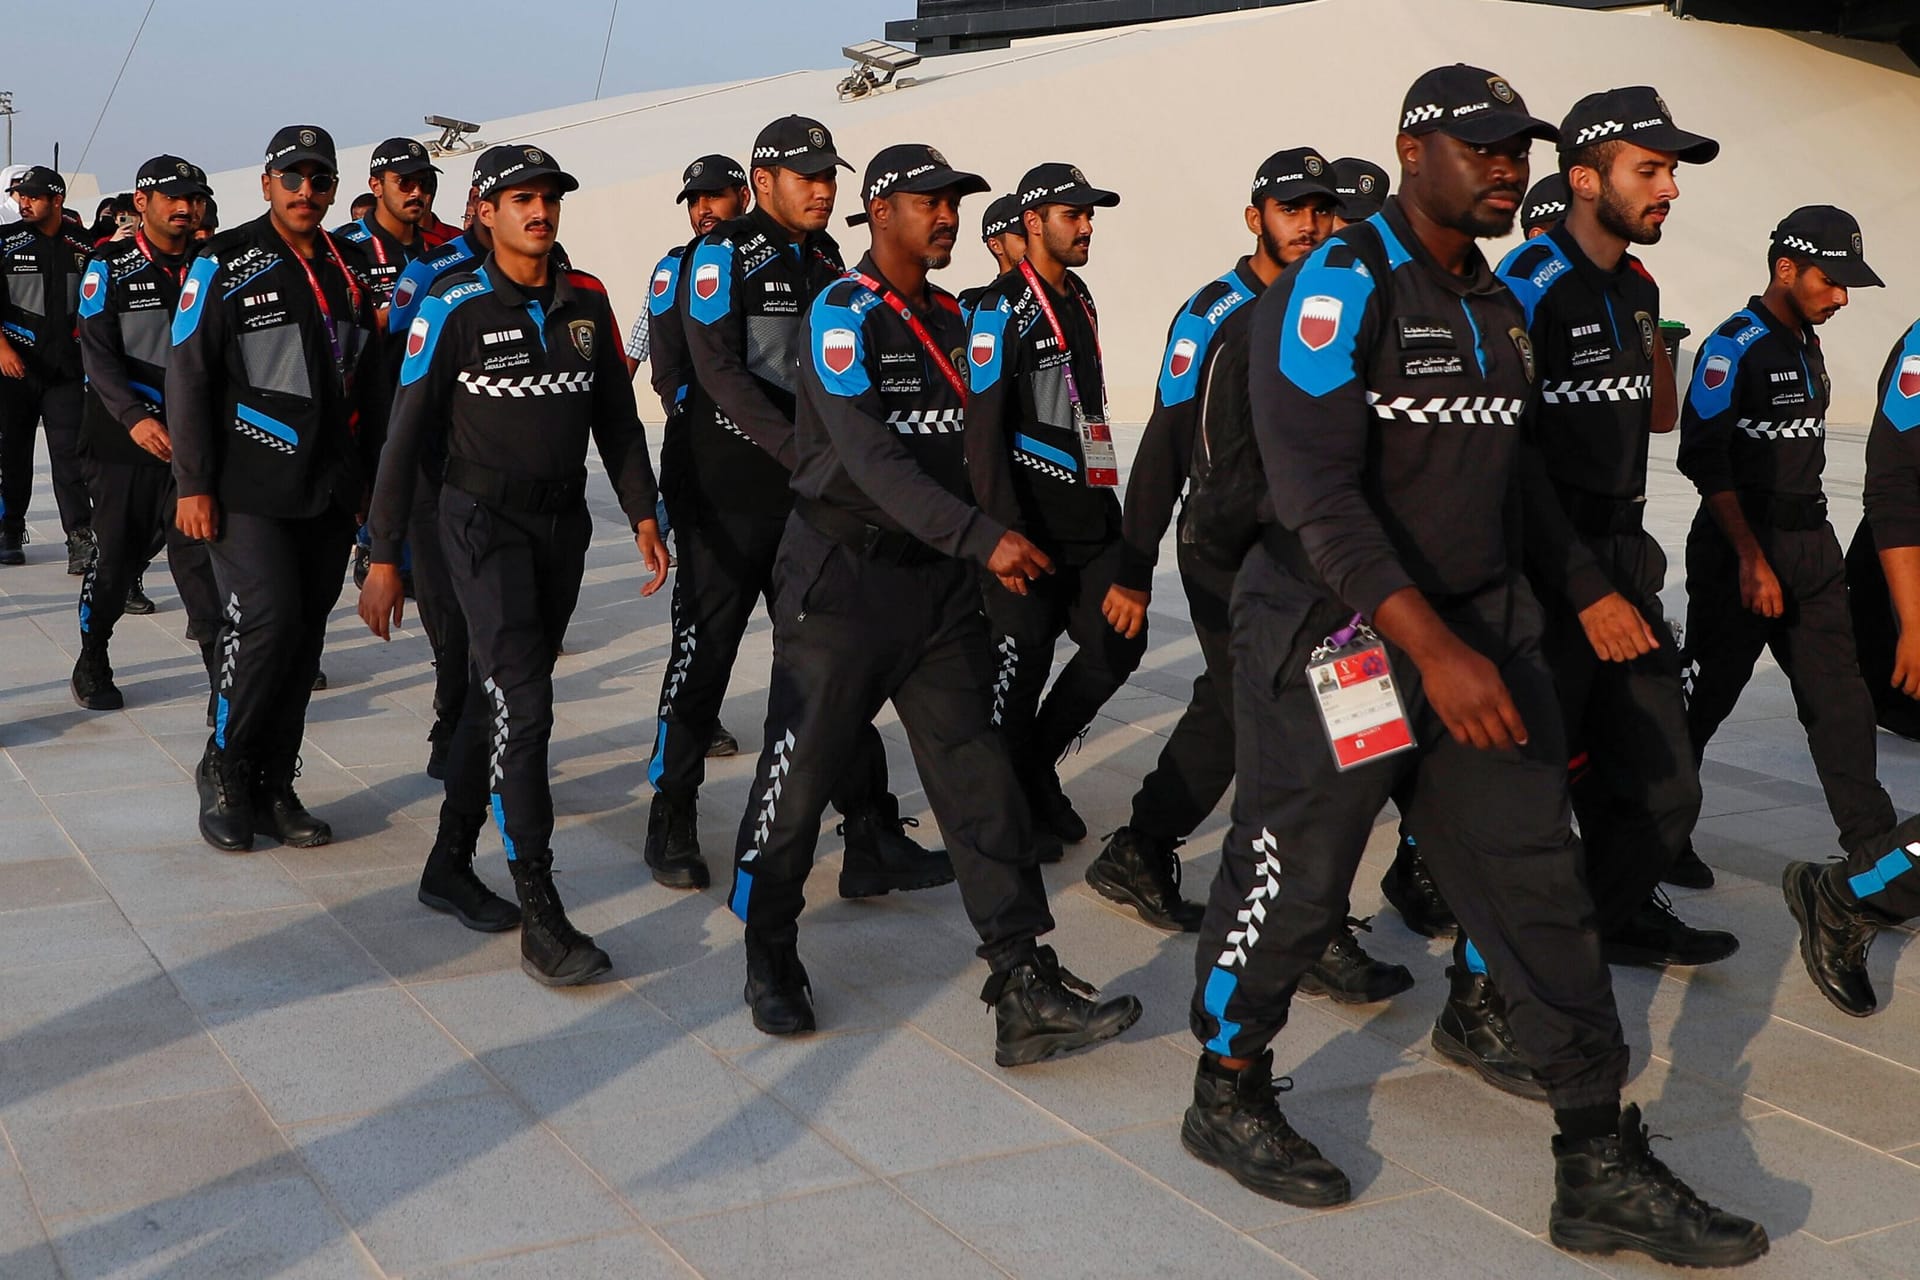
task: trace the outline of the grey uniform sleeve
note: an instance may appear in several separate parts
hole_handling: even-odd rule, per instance
[[[149,398],[131,390],[119,319],[110,304],[112,268],[104,258],[89,262],[83,282],[77,328],[87,385],[115,420],[128,429],[154,414]]]
[[[733,424],[791,473],[796,461],[793,425],[768,398],[746,364],[746,319],[738,304],[743,291],[736,275],[739,266],[730,240],[710,238],[695,248],[691,267],[697,285],[702,268],[717,268],[713,293],[703,298],[696,287],[687,293],[685,336],[691,365],[700,384]]]

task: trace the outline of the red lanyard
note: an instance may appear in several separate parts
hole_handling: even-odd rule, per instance
[[[142,230],[136,229],[134,235],[136,246],[150,263],[173,274],[177,284],[184,285],[187,269],[184,258],[179,266],[170,268],[161,263]]]
[[[1051,305],[1046,288],[1029,262],[1023,259],[1019,266],[1048,322],[1058,347],[1066,359],[1062,367],[1067,392],[1071,401],[1084,417],[1088,417],[1072,370],[1071,353],[1063,330]],[[1073,293],[1095,336],[1096,361],[1100,362],[1104,381],[1104,368],[1098,336],[1097,323],[1084,298],[1069,285],[1068,291]],[[1101,414],[1105,413],[1105,397],[1103,384]]]
[[[389,259],[378,231],[363,218],[361,225],[368,233],[368,241],[377,260],[379,265],[383,267],[389,265]]]
[[[302,268],[324,322],[336,368],[344,388],[349,376],[345,352],[339,337],[337,324],[317,277],[306,259],[289,242],[288,247],[293,258]],[[346,267],[337,247],[327,232],[319,231],[318,238],[327,248],[346,285],[351,309],[357,314],[360,307],[360,292],[358,284],[350,271]]]
[[[894,292],[882,283],[854,268],[847,274],[877,296],[899,315],[958,396],[963,407],[967,404],[969,396],[966,384],[957,372],[948,356],[940,349],[923,323]]]

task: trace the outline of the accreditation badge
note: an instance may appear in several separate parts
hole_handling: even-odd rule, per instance
[[[1310,656],[1307,675],[1337,767],[1342,772],[1369,762],[1410,750],[1415,744],[1385,646],[1358,614],[1344,627],[1325,639]]]

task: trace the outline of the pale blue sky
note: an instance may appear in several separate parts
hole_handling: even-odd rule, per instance
[[[613,0],[336,0],[332,3],[289,3],[285,0],[155,0],[153,12],[84,162],[106,191],[128,189],[138,163],[153,154],[173,151],[213,172],[257,161],[272,130],[283,123],[321,123],[343,146],[422,131],[427,112],[480,121],[592,99]],[[840,46],[882,36],[885,21],[913,16],[914,0],[619,0],[601,96],[837,64]],[[57,140],[63,169],[75,170],[148,0],[0,0],[0,88],[15,94],[14,157],[20,163],[49,163]]]

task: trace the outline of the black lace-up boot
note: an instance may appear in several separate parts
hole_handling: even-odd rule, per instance
[[[1817,989],[1840,1010],[1854,1017],[1865,1017],[1877,1011],[1877,998],[1865,965],[1869,948],[1880,923],[1842,884],[1842,863],[1819,866],[1801,861],[1788,864],[1783,875],[1783,893],[1800,930],[1800,952],[1804,964]]]
[[[808,974],[797,953],[796,935],[790,927],[773,936],[764,936],[749,928],[746,933],[748,975],[743,995],[751,1009],[754,1026],[768,1035],[787,1036],[815,1031],[816,1023]]]
[[[1037,946],[1007,969],[991,974],[982,990],[982,1000],[994,1007],[997,1027],[995,1061],[1001,1067],[1029,1065],[1121,1035],[1139,1019],[1143,1010],[1138,998],[1129,995],[1098,1001],[1099,990],[1062,967],[1052,947]]]
[[[215,848],[227,851],[247,851],[253,849],[255,829],[252,795],[252,769],[248,762],[229,756],[210,741],[195,774],[200,803],[199,828],[204,840]]]
[[[920,826],[916,819],[898,816],[897,803],[888,798],[874,808],[848,815],[835,830],[845,838],[845,853],[838,885],[840,897],[851,899],[936,887],[954,881],[952,862],[944,850],[927,850],[906,834],[906,828]]]
[[[1266,1197],[1302,1207],[1326,1207],[1346,1203],[1352,1196],[1349,1177],[1321,1155],[1316,1146],[1293,1129],[1277,1105],[1277,1094],[1291,1088],[1291,1079],[1272,1077],[1272,1051],[1268,1050],[1238,1071],[1223,1066],[1218,1055],[1203,1052],[1194,1078],[1194,1099],[1183,1120],[1180,1139],[1188,1152],[1203,1162],[1223,1170],[1249,1190]]]
[[[1640,965],[1653,967],[1702,965],[1725,959],[1739,950],[1739,940],[1729,931],[1693,928],[1678,917],[1668,896],[1658,888],[1629,918],[1602,940],[1603,957],[1609,964]]]
[[[443,806],[436,838],[423,871],[418,890],[418,900],[431,908],[453,915],[467,928],[482,932],[501,932],[520,926],[522,913],[516,905],[494,893],[474,872],[473,866],[478,834],[485,821],[483,816],[450,815]]]
[[[696,890],[705,889],[711,882],[710,872],[704,860],[699,842],[696,798],[691,794],[683,796],[656,790],[650,805],[644,859],[655,882],[671,888]]]
[[[1405,966],[1376,961],[1361,947],[1355,929],[1371,931],[1371,918],[1357,919],[1349,917],[1329,942],[1321,957],[1300,979],[1299,989],[1309,994],[1325,995],[1339,1003],[1360,1004],[1382,1001],[1414,986],[1413,976]]]
[[[1198,932],[1205,912],[1204,904],[1184,900],[1180,894],[1181,866],[1176,842],[1160,840],[1128,825],[1109,834],[1104,848],[1088,867],[1084,878],[1101,896],[1133,908],[1145,922],[1159,929],[1178,932]]]
[[[281,757],[264,764],[260,770],[253,799],[255,834],[272,836],[286,846],[298,848],[318,847],[332,842],[331,826],[307,810],[294,789],[294,779],[301,774],[301,761],[296,757]]]
[[[1486,1082],[1506,1092],[1537,1101],[1546,1101],[1545,1085],[1518,1052],[1506,1019],[1504,1003],[1487,975],[1474,972],[1460,965],[1450,965],[1447,971],[1451,991],[1430,1035],[1434,1048],[1445,1057],[1477,1072]]]
[[[574,928],[565,913],[553,881],[551,852],[531,853],[522,852],[509,863],[521,909],[522,970],[543,986],[578,986],[611,971],[609,955],[595,945],[593,939]]]
[[[106,645],[88,638],[83,639],[81,651],[70,678],[70,688],[74,701],[83,709],[100,711],[122,709],[125,697],[114,682]]]

